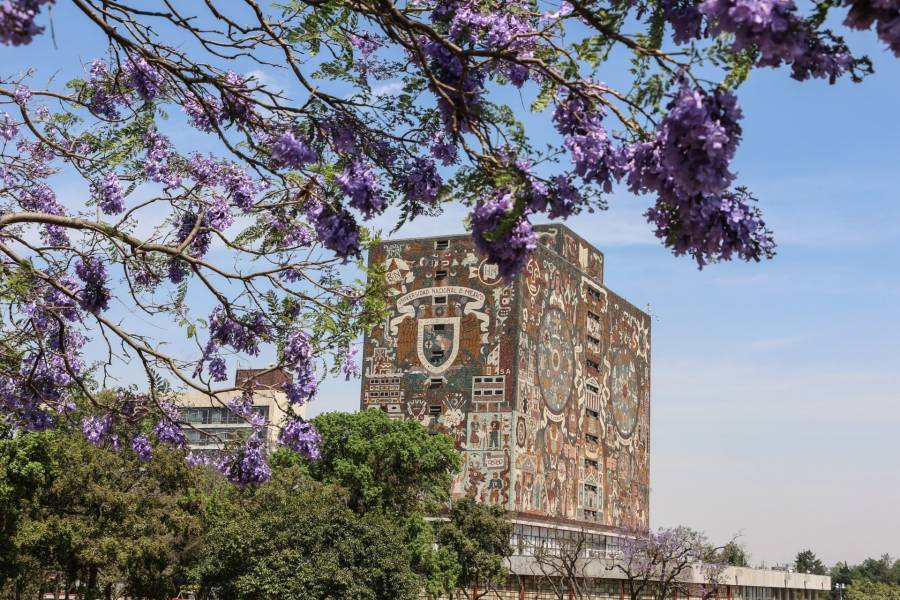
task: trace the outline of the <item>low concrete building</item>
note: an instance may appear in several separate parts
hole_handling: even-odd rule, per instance
[[[198,391],[192,391],[182,394],[178,401],[180,417],[190,451],[202,454],[215,453],[221,450],[226,444],[243,439],[251,432],[252,426],[247,420],[235,414],[224,405],[230,402],[240,400],[243,391],[235,390],[218,394],[218,399]],[[235,379],[235,387],[242,389],[249,385],[253,391],[252,411],[266,418],[269,425],[265,428],[266,444],[270,450],[275,446],[277,435],[277,425],[284,419],[287,399],[281,388],[284,383],[290,381],[290,375],[282,371],[274,371],[267,369],[237,369]],[[299,407],[300,416],[305,416],[305,407]]]

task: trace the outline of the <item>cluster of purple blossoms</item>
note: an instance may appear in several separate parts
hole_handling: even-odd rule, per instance
[[[371,57],[380,47],[380,40],[375,36],[367,32],[365,32],[360,35],[350,33],[348,38],[352,46],[361,52],[361,58],[355,62],[355,67],[364,79],[373,69],[375,65]]]
[[[673,30],[673,39],[676,44],[684,44],[698,38],[702,35],[702,14],[699,10],[695,0],[663,0],[663,9],[667,19]]]
[[[9,113],[4,112],[0,121],[0,137],[8,143],[17,137],[19,133],[19,124],[13,119]]]
[[[222,166],[218,160],[212,155],[205,157],[198,153],[192,153],[188,161],[188,168],[191,176],[197,183],[214,185],[218,183],[220,173]]]
[[[377,176],[369,163],[361,158],[356,158],[342,170],[336,179],[343,192],[350,197],[349,204],[358,210],[368,219],[383,212],[387,206],[387,201],[381,191]]]
[[[169,160],[173,153],[168,138],[157,132],[151,132],[146,133],[145,141],[147,148],[144,170],[145,174],[153,181],[164,184],[167,189],[176,187],[181,184],[181,179],[176,170],[171,167]]]
[[[27,430],[37,431],[51,428],[54,424],[54,418],[50,411],[61,413],[74,410],[74,404],[63,394],[74,381],[70,373],[80,373],[83,366],[79,356],[84,343],[83,337],[67,328],[62,334],[56,333],[59,328],[55,326],[41,332],[52,351],[30,352],[23,357],[18,375],[0,375],[0,407],[10,422]]]
[[[161,442],[175,448],[182,448],[186,443],[186,439],[183,431],[179,423],[179,418],[178,411],[175,405],[168,401],[159,401],[159,407],[163,413],[163,417],[154,425],[153,432],[157,439]]]
[[[513,207],[513,194],[509,190],[499,189],[490,198],[476,205],[470,215],[473,238],[478,249],[489,261],[498,265],[499,273],[505,280],[509,280],[524,267],[532,250],[536,247],[537,241],[531,224],[524,215],[519,217],[512,223],[506,223]]]
[[[124,209],[124,198],[122,189],[118,178],[115,172],[109,172],[99,182],[91,184],[91,193],[96,198],[101,209],[105,214],[110,215],[121,213]]]
[[[358,257],[360,253],[360,232],[356,221],[348,211],[341,207],[336,210],[329,205],[314,199],[307,207],[307,217],[314,228],[320,242],[327,248],[346,261],[351,257]]]
[[[265,445],[262,438],[262,433],[254,431],[247,439],[244,445],[240,450],[223,456],[216,465],[217,469],[232,483],[237,485],[260,484],[265,483],[271,476],[271,469],[266,461]]]
[[[14,96],[16,100],[17,104],[24,107],[28,102],[32,96],[32,92],[31,89],[24,85],[20,84],[16,86],[14,92]]]
[[[435,138],[429,148],[431,154],[445,166],[450,166],[458,163],[458,150],[456,144],[454,144],[446,134],[440,133]]]
[[[39,35],[44,30],[43,26],[39,26],[33,21],[40,11],[41,5],[52,2],[54,0],[4,0],[0,5],[0,44],[17,46],[29,44],[35,35]]]
[[[75,269],[76,275],[84,284],[79,293],[79,305],[86,311],[96,314],[107,309],[111,295],[110,291],[106,286],[106,268],[101,260],[93,257],[85,257],[76,262]]]
[[[277,138],[273,144],[271,153],[273,161],[280,166],[298,169],[304,166],[315,162],[318,158],[316,152],[305,142],[297,139],[292,132],[285,132]]]
[[[296,417],[289,420],[282,428],[279,434],[279,442],[283,445],[309,460],[315,460],[319,458],[320,454],[320,449],[321,436],[312,424],[300,417]]]
[[[380,46],[380,40],[375,36],[367,32],[365,32],[360,35],[353,33],[349,34],[348,38],[352,46],[360,51],[364,56],[368,56],[378,50]]]
[[[359,377],[360,373],[360,367],[356,360],[356,356],[358,352],[358,348],[353,345],[349,345],[345,351],[342,358],[341,369],[347,381],[353,378]]]
[[[208,366],[208,371],[213,381],[220,382],[226,381],[228,379],[226,363],[222,358],[217,356],[211,359]]]
[[[585,202],[584,198],[580,192],[575,186],[570,177],[559,175],[552,178],[553,186],[549,189],[543,183],[532,182],[531,196],[529,204],[530,211],[536,213],[547,212],[549,219],[566,218],[580,211]]]
[[[103,415],[101,416],[87,416],[82,419],[82,433],[89,442],[95,446],[99,446],[106,442],[111,432],[113,420],[112,415]]]
[[[233,163],[229,163],[220,170],[221,182],[235,205],[245,212],[249,212],[253,210],[257,194],[261,191],[262,185],[251,177],[247,171],[241,169]]]
[[[323,126],[330,140],[335,151],[347,154],[353,153],[356,149],[356,133],[352,125],[346,120],[333,120],[324,124]]]
[[[770,232],[766,227],[758,208],[750,206],[751,197],[742,189],[733,192],[729,191],[716,196],[696,195],[672,205],[661,199],[647,211],[646,216],[649,222],[656,226],[656,234],[676,255],[691,254],[701,267],[710,262],[729,259],[734,255],[759,261],[762,256],[772,256],[775,246]]]
[[[531,7],[518,2],[505,3],[504,10],[497,10],[490,7],[486,9],[477,2],[470,0],[443,0],[436,5],[431,15],[432,20],[446,25],[450,38],[458,44],[515,54],[520,58],[530,58],[533,54],[536,31],[528,16],[531,11]],[[517,87],[521,87],[529,78],[529,70],[526,66],[513,61],[498,59],[489,63],[488,68],[496,70],[503,74]]]
[[[229,316],[224,307],[220,305],[214,308],[209,317],[209,324],[210,336],[204,354],[207,358],[213,355],[220,347],[228,346],[239,352],[243,352],[255,356],[259,354],[259,342],[271,339],[271,331],[262,313],[258,311],[251,312],[241,321],[236,320]]]
[[[758,66],[778,66],[786,62],[794,66],[792,76],[799,80],[815,77],[827,77],[832,81],[852,67],[853,59],[844,43],[836,38],[831,44],[826,43],[809,24],[795,14],[796,6],[792,0],[703,0],[699,5],[699,10],[712,24],[709,31],[713,34],[727,33],[735,36],[732,45],[733,50],[755,49],[759,54]]]
[[[55,194],[50,187],[42,183],[37,185],[24,189],[19,197],[19,203],[24,210],[59,216],[65,215],[65,209],[57,200]],[[53,224],[42,225],[42,238],[51,246],[67,246],[69,241],[65,229],[61,226]]]
[[[308,224],[301,222],[283,214],[279,214],[273,211],[267,213],[264,217],[271,231],[277,238],[277,247],[280,249],[287,249],[311,246],[316,240],[315,235],[311,228]]]
[[[421,157],[417,157],[405,164],[399,177],[399,186],[405,197],[407,203],[414,207],[426,205],[434,205],[443,185],[443,181],[433,160]]]
[[[668,106],[669,111],[658,127],[653,153],[649,160],[638,161],[637,167],[644,168],[645,172],[637,171],[646,179],[664,178],[654,183],[654,188],[671,186],[677,195],[683,197],[699,194],[717,194],[727,189],[736,176],[730,171],[730,164],[741,138],[742,131],[738,122],[742,117],[742,112],[734,95],[729,92],[719,89],[710,94],[683,84]]]
[[[164,84],[163,77],[156,68],[151,65],[142,57],[128,56],[122,68],[126,84],[137,93],[140,98],[146,102],[152,102],[161,92]]]
[[[592,106],[584,99],[570,94],[555,110],[553,119],[557,129],[564,137],[564,145],[569,151],[575,166],[575,171],[586,183],[596,183],[607,193],[611,191],[613,180],[622,177],[622,155],[613,145],[606,130],[602,124],[603,113]]]
[[[257,429],[260,429],[267,424],[267,418],[259,412],[253,409],[253,390],[249,388],[245,388],[242,395],[226,402],[225,406],[229,411],[245,420]]]
[[[202,98],[193,94],[188,94],[184,99],[182,105],[182,109],[188,117],[189,123],[197,129],[208,133],[213,131],[217,127],[221,120],[222,116],[222,108],[219,102],[213,98],[205,95]]]
[[[900,59],[900,3],[896,0],[849,0],[850,9],[844,23],[849,27],[862,30],[870,28],[874,23],[878,37],[887,44],[896,56]]]
[[[131,448],[139,460],[143,462],[146,462],[152,459],[153,453],[153,449],[149,440],[144,434],[137,434],[132,437],[131,444]]]
[[[210,228],[217,231],[224,231],[234,223],[234,218],[226,198],[218,194],[214,194],[211,201],[207,204],[206,208],[205,217],[206,225]]]
[[[101,60],[94,60],[90,67],[90,78],[88,84],[91,94],[89,105],[89,110],[95,115],[110,120],[117,120],[120,116],[118,105],[124,103],[125,99],[122,95],[111,90],[114,84],[109,77],[107,66]]]
[[[181,283],[189,273],[189,265],[184,261],[173,257],[168,263],[167,270],[167,276],[171,283],[177,285]]]
[[[189,210],[181,214],[179,221],[179,226],[175,233],[175,243],[182,244],[192,235],[191,241],[187,248],[189,254],[194,257],[202,257],[208,252],[212,238],[212,233],[210,229],[206,218],[201,219],[197,212],[193,210]]]
[[[247,123],[252,121],[254,115],[251,98],[251,92],[246,84],[248,80],[231,71],[225,75],[225,88],[222,92],[222,116],[227,119]]]
[[[439,41],[429,39],[423,42],[423,49],[430,62],[430,67],[435,76],[442,85],[441,89],[432,89],[438,98],[437,105],[445,131],[451,133],[457,130],[465,132],[470,130],[472,115],[480,111],[482,95],[484,91],[485,73],[467,61],[465,65],[459,56]]]
[[[669,112],[661,122],[653,141],[640,143],[629,149],[628,182],[632,191],[657,194],[657,204],[646,213],[648,220],[656,226],[656,234],[678,254],[690,253],[700,266],[736,254],[745,259],[759,260],[760,256],[771,254],[773,246],[770,234],[756,211],[747,205],[745,196],[727,191],[734,177],[729,167],[742,134],[738,123],[741,113],[734,96],[720,89],[710,94],[683,84],[668,106]]]
[[[311,400],[317,392],[317,381],[314,362],[313,349],[308,337],[301,331],[297,331],[289,336],[283,349],[283,363],[291,370],[293,377],[292,381],[284,383],[283,388],[291,404],[303,404]]]

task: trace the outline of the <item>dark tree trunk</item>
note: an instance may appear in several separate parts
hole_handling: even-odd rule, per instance
[[[91,566],[89,570],[88,578],[85,593],[85,600],[96,600],[98,568]]]

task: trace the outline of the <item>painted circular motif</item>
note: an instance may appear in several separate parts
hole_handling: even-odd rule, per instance
[[[482,283],[489,286],[494,285],[500,281],[499,270],[498,265],[490,262],[486,259],[484,259],[479,266],[478,276]]]
[[[565,314],[559,309],[554,307],[547,309],[542,322],[540,344],[538,350],[538,371],[542,396],[550,411],[557,414],[563,411],[572,393],[575,372],[574,353],[571,331]]]
[[[611,404],[614,421],[618,430],[625,438],[632,435],[637,425],[640,395],[645,387],[643,363],[629,350],[620,348],[612,352],[610,377],[611,389]]]
[[[525,447],[526,437],[527,433],[526,428],[527,430],[526,424],[524,418],[520,416],[517,421],[516,434],[516,442],[519,447]]]
[[[526,265],[525,272],[525,281],[529,292],[532,296],[537,294],[541,286],[541,273],[537,262],[532,256]]]

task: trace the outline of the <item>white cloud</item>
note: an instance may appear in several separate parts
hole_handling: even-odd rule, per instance
[[[403,83],[398,81],[399,82],[389,82],[376,86],[372,90],[372,94],[377,97],[382,96],[395,95],[403,90]]]

